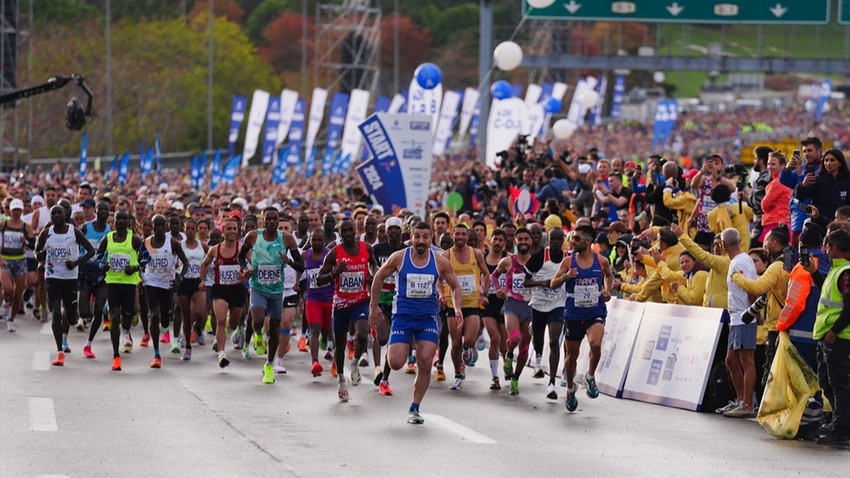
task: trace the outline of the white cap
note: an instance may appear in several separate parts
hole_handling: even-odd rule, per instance
[[[237,198],[232,200],[230,204],[238,204],[242,209],[246,209],[247,204],[246,200],[240,197]]]
[[[180,201],[176,201],[171,204],[171,207],[175,209],[175,210],[179,210],[181,211],[185,210],[185,208],[184,204]]]
[[[382,216],[384,213],[384,209],[381,205],[377,204],[376,204],[372,206],[371,211],[379,211]]]
[[[39,203],[43,205],[47,204],[46,203],[44,199],[41,195],[34,195],[31,199],[31,205],[34,206]]]
[[[159,191],[163,192],[168,190],[168,184],[164,183],[161,183],[159,186]]]
[[[24,207],[24,204],[22,200],[18,199],[13,199],[10,204],[10,210],[21,209],[21,211]]]
[[[261,211],[265,209],[268,205],[267,201],[264,199],[257,203],[257,209]]]
[[[389,227],[395,226],[401,228],[403,228],[403,223],[401,219],[397,217],[391,217],[386,220],[385,226],[388,230]]]
[[[336,202],[335,202],[331,204],[331,208],[334,213],[336,213],[340,212],[341,208],[340,204]]]
[[[578,172],[581,174],[586,174],[590,172],[592,167],[588,164],[580,164],[578,167]]]

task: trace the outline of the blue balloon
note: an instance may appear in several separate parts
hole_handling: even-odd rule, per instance
[[[555,114],[559,112],[562,107],[562,103],[558,99],[550,97],[545,101],[544,106],[544,112],[551,114]]]
[[[418,84],[423,88],[427,90],[434,89],[441,81],[442,74],[439,67],[432,63],[422,63],[415,71],[415,78]]]
[[[502,80],[498,80],[492,84],[490,90],[492,97],[501,100],[509,98],[512,96],[512,88],[510,84],[506,81]]]

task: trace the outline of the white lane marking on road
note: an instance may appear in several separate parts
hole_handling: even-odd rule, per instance
[[[46,351],[34,351],[33,354],[32,369],[38,371],[49,371],[51,364],[50,357],[50,353]]]
[[[47,335],[52,335],[53,333],[52,328],[52,324],[48,322],[43,324],[41,330],[40,329],[40,334]],[[43,312],[41,313],[45,313],[47,312]]]
[[[70,478],[70,475],[50,474],[47,474],[43,475],[39,475],[39,478]]]
[[[475,443],[488,444],[496,444],[497,441],[487,436],[473,430],[443,416],[431,414],[422,414],[423,418],[425,418],[427,423],[430,421],[441,427],[466,439]]]
[[[31,429],[34,431],[57,431],[57,426],[53,402],[51,398],[36,397],[29,399],[29,413]]]

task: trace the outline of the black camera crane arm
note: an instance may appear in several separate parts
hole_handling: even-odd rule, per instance
[[[93,94],[82,76],[75,74],[68,76],[58,76],[48,79],[47,82],[34,86],[9,93],[4,95],[0,95],[0,104],[11,102],[45,93],[65,87],[68,83],[73,82],[77,84],[87,96],[86,109],[82,112],[84,117],[76,119],[69,127],[76,130],[81,129],[85,122],[85,117],[90,117],[93,115],[92,110]],[[70,103],[68,115],[72,115],[79,116],[76,111],[73,111]],[[76,102],[76,99],[72,99],[71,103]]]

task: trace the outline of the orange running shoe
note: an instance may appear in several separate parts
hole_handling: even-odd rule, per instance
[[[112,364],[112,370],[115,371],[120,371],[122,370],[121,363],[121,358],[119,357],[115,357]]]
[[[85,358],[93,359],[96,358],[96,357],[92,350],[90,345],[86,345],[83,350],[83,354]]]
[[[153,360],[151,364],[150,363],[150,368],[160,369],[162,366],[162,361],[161,356],[157,355],[155,355]]]
[[[298,342],[297,346],[299,351],[304,352],[308,352],[309,350],[308,345],[307,347],[306,339],[305,337],[301,337]]]
[[[141,340],[140,345],[142,347],[148,347],[150,342],[151,338],[150,334],[146,333],[147,334],[144,334]]]
[[[338,373],[336,367],[335,362],[332,362],[331,366],[331,370],[330,372],[333,377],[338,377]]]
[[[322,365],[317,361],[314,361],[312,365],[311,372],[314,378],[322,375],[323,369]],[[335,369],[332,372],[333,375],[336,376]]]
[[[57,357],[52,363],[53,366],[64,366],[65,354],[62,352],[57,352]]]
[[[350,340],[346,343],[348,343],[348,359],[350,360],[354,358],[355,352],[356,344],[354,340]]]
[[[394,394],[393,393],[389,386],[387,382],[381,382],[379,386],[379,391],[382,396],[391,396]]]

